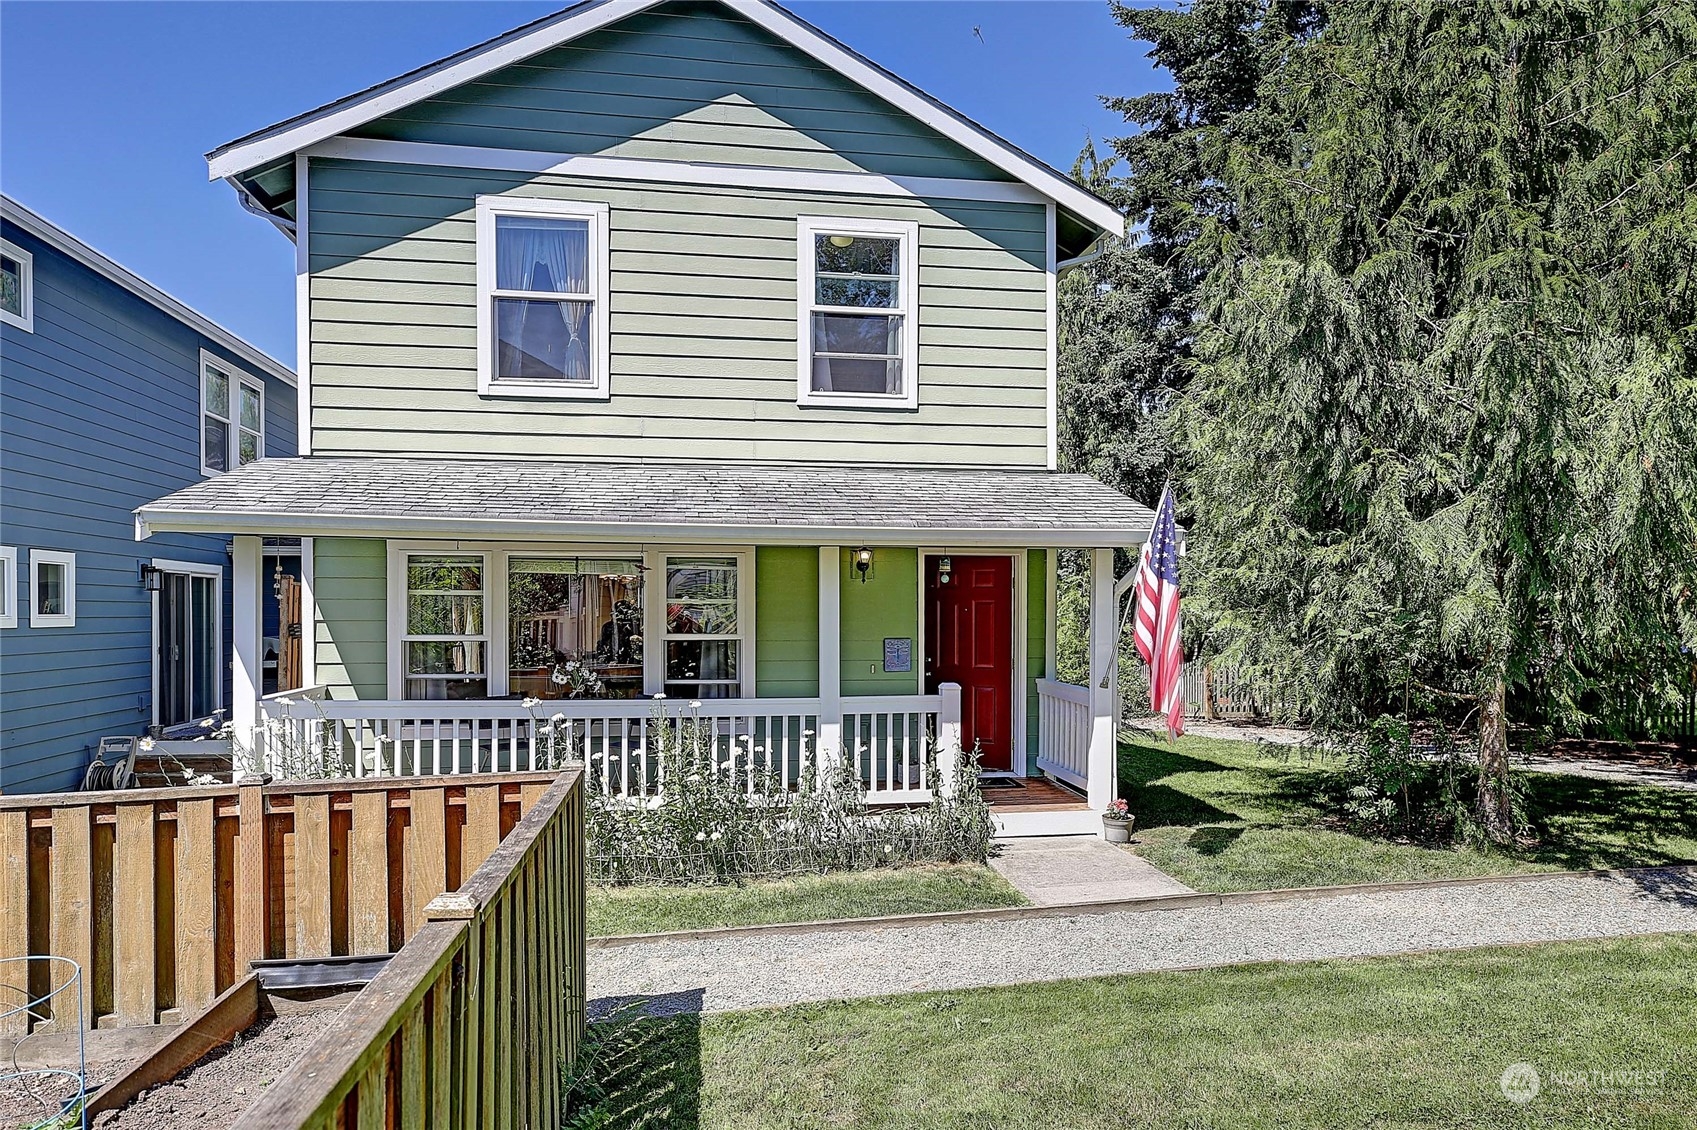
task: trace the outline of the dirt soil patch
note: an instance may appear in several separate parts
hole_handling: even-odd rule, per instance
[[[260,1022],[232,1044],[208,1054],[173,1081],[146,1092],[121,1110],[96,1116],[94,1127],[124,1130],[203,1130],[208,1126],[228,1125],[261,1095],[265,1089],[299,1059],[313,1039],[337,1018],[339,1009],[318,1009],[308,1012],[274,1017]]]

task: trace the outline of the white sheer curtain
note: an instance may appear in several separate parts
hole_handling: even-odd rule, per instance
[[[589,342],[591,301],[553,301],[497,297],[501,376],[587,381],[591,379]],[[582,221],[535,217],[503,216],[497,218],[496,259],[496,291],[575,295],[589,295],[589,225]]]

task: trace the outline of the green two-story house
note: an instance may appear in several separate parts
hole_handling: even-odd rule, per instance
[[[528,767],[549,739],[588,759],[604,789],[635,794],[655,788],[646,726],[656,709],[711,719],[731,756],[793,784],[831,758],[848,756],[875,801],[928,798],[959,749],[976,750],[1008,834],[1089,831],[1113,792],[1114,550],[1144,541],[1150,512],[1090,478],[1056,471],[1056,276],[1124,223],[1110,204],[766,0],[597,0],[563,12],[214,150],[209,168],[296,244],[301,457],[263,460],[140,508],[137,533],[213,532],[234,537],[235,738],[272,758],[328,734],[349,773],[466,773]],[[302,538],[306,692],[260,697],[256,623],[263,538]],[[1055,682],[1055,552],[1093,550],[1091,675],[1085,687]]]

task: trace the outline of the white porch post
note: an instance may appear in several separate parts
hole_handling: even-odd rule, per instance
[[[953,682],[940,684],[941,707],[938,717],[938,741],[937,772],[940,779],[935,786],[944,799],[953,799],[957,794],[958,776],[963,758],[962,687]]]
[[[1115,712],[1118,620],[1114,584],[1114,552],[1110,549],[1092,550],[1089,637],[1089,693],[1091,728],[1087,766],[1088,802],[1094,810],[1103,810],[1113,800],[1117,786],[1115,758],[1116,753]]]
[[[263,765],[258,729],[258,703],[263,687],[262,623],[261,587],[263,583],[262,538],[245,534],[234,538],[232,554],[232,692],[231,715],[233,753],[239,757],[243,750],[251,751],[255,763],[250,768],[257,772]]]
[[[826,774],[827,758],[840,758],[842,754],[841,639],[841,605],[840,601],[841,549],[837,546],[820,546],[819,551],[819,577],[818,581],[819,709],[816,738],[818,755],[816,765],[817,783],[823,784],[828,778]]]

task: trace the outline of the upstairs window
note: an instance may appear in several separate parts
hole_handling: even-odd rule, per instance
[[[263,386],[256,380],[236,370],[209,354],[201,355],[201,454],[202,472],[208,475],[217,474],[258,460],[264,456],[263,425]]]
[[[479,197],[477,208],[479,392],[486,395],[604,398],[608,393],[608,208],[603,204],[506,197]]]
[[[798,241],[800,402],[804,404],[839,404],[912,408],[917,406],[917,224],[901,222],[803,217],[798,222]]]
[[[33,333],[33,258],[30,253],[7,241],[0,241],[0,322],[13,325]]]

